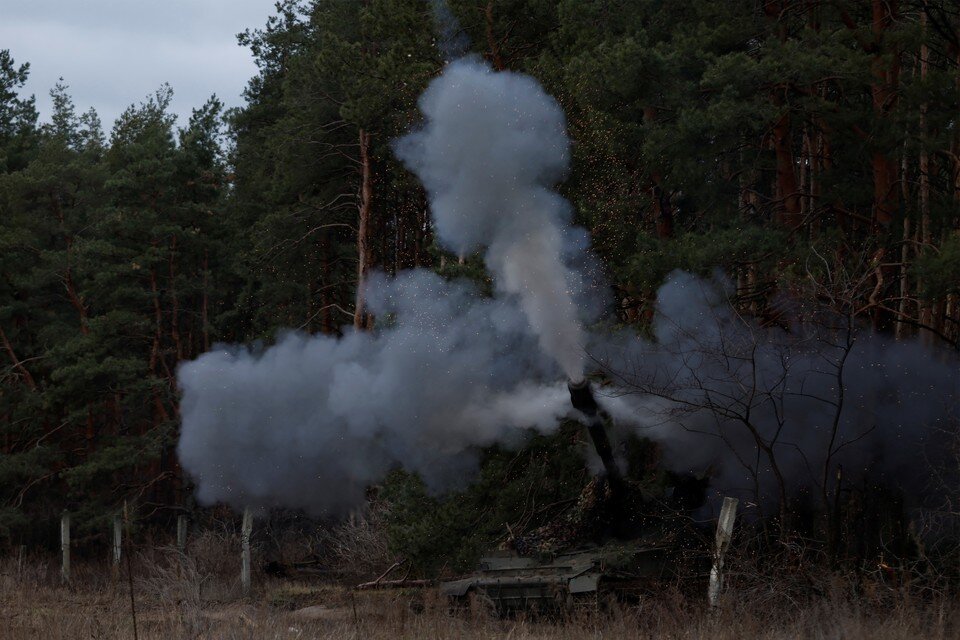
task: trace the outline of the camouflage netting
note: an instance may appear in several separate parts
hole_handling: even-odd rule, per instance
[[[503,543],[503,548],[511,549],[522,555],[530,555],[554,553],[572,546],[583,539],[588,530],[596,528],[597,524],[604,519],[601,513],[611,497],[610,486],[604,479],[595,477],[588,482],[573,506],[556,519],[529,532],[521,534],[511,534]]]

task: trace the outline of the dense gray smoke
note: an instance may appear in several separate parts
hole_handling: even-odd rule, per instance
[[[939,490],[929,481],[957,443],[960,391],[957,358],[948,355],[938,360],[935,352],[916,341],[898,342],[866,330],[848,326],[843,319],[824,314],[799,321],[789,329],[760,327],[754,319],[740,316],[728,302],[730,287],[720,276],[706,281],[687,273],[674,272],[658,291],[652,342],[632,336],[593,336],[591,351],[615,381],[605,406],[621,424],[663,444],[666,464],[676,471],[711,472],[715,489],[740,495],[756,508],[776,504],[782,478],[785,492],[791,499],[805,493],[811,501],[819,500],[826,479],[828,493],[835,489],[835,470],[842,465],[846,487],[868,479],[902,487],[913,504]]]
[[[349,332],[341,339],[290,333],[260,354],[243,347],[218,348],[181,367],[178,378],[183,392],[181,407],[183,425],[179,448],[180,463],[197,481],[197,497],[202,503],[225,502],[235,505],[300,507],[314,513],[338,513],[362,503],[365,489],[399,466],[418,473],[435,489],[455,487],[469,480],[478,447],[523,439],[525,427],[550,432],[569,408],[563,384],[539,386],[530,381],[547,378],[554,365],[541,354],[522,314],[510,302],[482,298],[468,283],[450,283],[425,270],[413,270],[389,280],[380,276],[370,283],[370,309],[380,317],[393,316],[393,322],[375,333]]]
[[[481,62],[462,60],[449,65],[421,98],[425,127],[396,143],[397,155],[420,176],[430,195],[434,229],[443,245],[461,255],[481,249],[495,279],[496,297],[484,298],[468,284],[446,282],[430,271],[411,270],[391,280],[379,276],[366,283],[371,311],[387,322],[372,334],[348,330],[343,339],[290,333],[260,354],[243,347],[221,347],[181,367],[177,377],[183,393],[179,460],[197,484],[197,498],[204,503],[221,501],[236,505],[301,507],[316,513],[340,512],[362,502],[365,489],[399,466],[420,473],[434,489],[468,481],[479,447],[521,440],[529,428],[549,432],[569,409],[565,386],[559,379],[557,364],[569,378],[582,378],[584,353],[574,294],[583,298],[584,280],[564,263],[585,264],[586,233],[569,228],[571,208],[552,188],[568,171],[569,147],[562,110],[531,77],[493,72]]]
[[[944,448],[957,411],[958,382],[956,362],[936,362],[920,344],[895,343],[869,333],[853,334],[823,318],[785,329],[764,329],[734,313],[722,284],[675,272],[658,292],[653,340],[602,331],[586,334],[580,320],[597,305],[583,266],[589,263],[586,232],[571,226],[571,206],[553,189],[568,171],[569,145],[562,110],[530,76],[494,72],[478,60],[460,60],[447,66],[420,99],[425,124],[395,145],[396,153],[427,187],[437,240],[461,256],[480,251],[494,279],[494,297],[484,297],[469,283],[446,281],[427,270],[411,270],[391,279],[376,275],[366,285],[371,311],[381,320],[375,333],[347,330],[343,338],[288,333],[266,350],[222,346],[179,368],[182,426],[178,454],[203,503],[225,502],[237,506],[304,508],[313,513],[340,513],[362,503],[366,489],[398,466],[418,473],[437,491],[469,482],[482,446],[521,444],[531,429],[549,433],[570,408],[561,374],[578,381],[585,373],[586,354],[614,380],[602,402],[624,430],[663,442],[668,466],[699,473],[712,466],[715,487],[768,503],[784,482],[789,492],[822,490],[825,474],[843,463],[851,476],[886,475],[897,482],[930,477],[915,470]]]
[[[286,505],[318,513],[338,513],[362,503],[365,488],[399,466],[420,473],[435,490],[460,486],[473,476],[478,446],[523,443],[529,427],[548,434],[569,409],[565,386],[557,380],[553,363],[540,350],[524,315],[510,299],[484,298],[467,282],[448,282],[425,270],[414,270],[392,279],[377,277],[370,284],[372,312],[393,320],[375,333],[351,332],[341,339],[290,333],[261,354],[239,347],[217,349],[180,368],[183,426],[179,451],[182,464],[197,481],[199,501],[261,506]],[[743,496],[746,510],[773,509],[780,493],[775,464],[792,499],[803,495],[817,501],[826,475],[832,491],[835,471],[842,464],[847,486],[874,479],[904,489],[909,505],[937,492],[931,473],[950,453],[956,435],[960,381],[955,359],[938,360],[918,342],[898,343],[864,330],[850,333],[841,325],[811,323],[786,330],[763,328],[737,314],[728,303],[724,284],[676,271],[659,290],[652,342],[630,334],[590,333],[589,350],[614,381],[598,399],[615,420],[619,438],[633,433],[662,443],[666,466],[676,471],[709,472],[715,491]],[[773,460],[758,447],[758,438],[771,448]]]
[[[569,146],[564,115],[558,104],[529,76],[505,72],[496,73],[478,60],[460,60],[448,66],[442,76],[433,82],[419,101],[426,121],[422,129],[397,142],[396,154],[417,174],[429,193],[437,237],[444,247],[461,255],[482,250],[499,292],[516,295],[544,351],[552,356],[571,380],[583,378],[583,338],[571,289],[576,279],[561,258],[583,247],[579,236],[570,230],[571,206],[553,189],[569,169]]]

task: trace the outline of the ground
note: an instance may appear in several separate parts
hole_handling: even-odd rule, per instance
[[[670,594],[602,614],[581,615],[575,619],[495,619],[482,610],[451,612],[431,589],[415,590],[355,591],[347,585],[320,580],[292,580],[258,576],[251,597],[243,597],[236,581],[209,577],[199,579],[190,567],[145,566],[143,557],[133,581],[137,631],[134,635],[129,576],[121,571],[115,575],[98,563],[80,563],[74,568],[72,585],[62,586],[54,561],[10,559],[0,560],[0,637],[6,640],[114,639],[287,639],[354,638],[358,639],[489,638],[579,640],[589,638],[634,638],[728,640],[747,638],[809,638],[945,640],[960,636],[960,603],[945,593],[921,600],[898,594],[846,596],[842,589],[801,603],[763,593],[727,594],[723,606],[710,612],[702,603]]]

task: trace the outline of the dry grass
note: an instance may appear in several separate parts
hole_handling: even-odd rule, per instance
[[[452,616],[432,592],[355,592],[336,585],[260,579],[251,598],[241,598],[235,578],[228,570],[236,567],[236,557],[225,558],[219,567],[166,548],[138,557],[135,590],[139,639],[272,639],[351,638],[361,639],[486,638],[584,640],[588,638],[643,638],[699,640],[816,638],[854,640],[917,639],[944,640],[960,637],[960,602],[942,595],[921,601],[890,591],[881,601],[868,597],[853,598],[843,585],[803,602],[754,589],[728,595],[723,607],[712,613],[697,602],[671,595],[607,614],[562,621],[526,619],[495,620],[480,612]],[[126,578],[115,579],[99,564],[77,563],[72,586],[60,586],[57,565],[43,560],[18,561],[12,558],[0,562],[0,638],[6,640],[83,638],[88,639],[134,638]]]

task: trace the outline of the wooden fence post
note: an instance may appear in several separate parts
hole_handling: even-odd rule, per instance
[[[181,553],[185,552],[187,536],[187,517],[184,515],[178,515],[177,520],[176,538],[178,551]]]
[[[68,511],[64,510],[61,517],[61,546],[62,556],[61,577],[63,583],[69,583],[70,579],[70,515]]]
[[[119,574],[120,565],[122,554],[122,520],[120,515],[116,514],[113,518],[112,523],[112,569],[115,579]]]
[[[138,636],[137,615],[135,602],[134,585],[132,570],[133,551],[132,546],[133,542],[131,517],[126,499],[123,503],[122,517],[126,530],[126,562],[128,585],[129,591],[134,640],[138,640]]]
[[[249,507],[244,509],[241,532],[242,554],[242,558],[241,579],[243,595],[249,595],[251,583],[250,573],[251,569],[250,539],[252,531],[253,517],[252,512]]]
[[[722,506],[716,533],[713,565],[710,574],[708,593],[708,600],[711,607],[716,606],[723,587],[723,574],[724,556],[730,544],[738,503],[737,498],[725,497]]]

